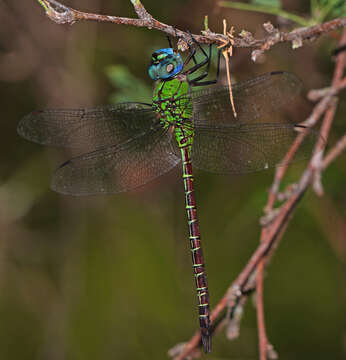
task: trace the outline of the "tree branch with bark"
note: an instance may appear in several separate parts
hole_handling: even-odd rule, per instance
[[[228,41],[231,40],[224,34],[212,32],[209,28],[202,31],[202,35],[198,34],[192,34],[197,41],[202,44],[208,44],[223,45],[227,42],[234,47],[255,49],[252,55],[253,61],[262,53],[278,43],[287,42],[291,42],[294,49],[301,46],[302,42],[315,39],[332,31],[346,26],[346,17],[307,27],[298,28],[290,32],[281,32],[273,27],[270,23],[264,24],[264,28],[269,35],[261,39],[257,39],[249,32],[243,30],[238,36],[234,36],[232,44]],[[53,21],[59,24],[67,24],[72,25],[80,21],[89,21],[106,22],[158,30],[172,37],[178,37],[186,42],[190,42],[191,36],[189,32],[178,29],[157,20],[150,15],[139,0],[130,0],[139,18],[129,18],[82,12],[66,6],[55,0],[37,0],[44,8],[48,17]]]

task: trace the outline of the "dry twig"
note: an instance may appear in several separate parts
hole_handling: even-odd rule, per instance
[[[230,99],[234,116],[235,117],[237,117],[233,96],[230,72],[230,57],[232,57],[233,53],[232,49],[234,28],[232,26],[230,31],[228,33],[227,30],[227,23],[225,19],[223,21],[224,31],[224,35],[228,37],[228,41],[226,42],[222,45],[217,48],[222,49],[222,53],[225,59],[226,67],[227,79],[229,91]]]
[[[90,13],[82,12],[66,6],[55,0],[37,0],[44,8],[48,17],[53,21],[59,24],[67,24],[72,25],[79,21],[87,21],[110,22],[116,24],[120,24],[159,30],[173,37],[178,37],[186,42],[190,42],[191,37],[189,33],[178,29],[154,19],[146,10],[140,0],[130,0],[139,18],[128,18]],[[346,18],[339,18],[320,24],[309,27],[304,27],[296,29],[290,32],[281,32],[268,23],[263,26],[269,35],[261,39],[255,39],[250,32],[242,31],[238,36],[233,36],[233,47],[249,48],[254,49],[252,57],[255,61],[259,55],[273,46],[279,43],[286,42],[291,42],[294,49],[304,41],[312,40],[331,31],[346,26]],[[211,44],[222,45],[226,42],[230,42],[227,35],[212,32],[208,30],[201,33],[204,35],[193,34],[193,37],[199,42],[203,44]]]

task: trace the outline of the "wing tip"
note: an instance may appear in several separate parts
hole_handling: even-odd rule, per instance
[[[269,75],[281,75],[287,73],[287,72],[280,70],[275,70],[277,71],[273,71],[269,72]]]
[[[67,195],[78,195],[71,191],[71,190],[68,185],[63,181],[64,179],[63,171],[70,163],[71,165],[71,160],[67,160],[58,167],[53,173],[50,184],[50,188],[54,191],[60,194]]]
[[[302,84],[302,82],[300,78],[295,74],[291,72],[287,71],[279,70],[275,70],[277,71],[272,71],[267,74],[270,76],[285,76],[288,78],[289,78],[297,84]]]
[[[37,143],[41,143],[40,138],[40,134],[39,129],[40,129],[35,122],[36,117],[42,113],[42,110],[35,110],[22,117],[19,121],[17,127],[17,131],[18,135],[27,140]]]

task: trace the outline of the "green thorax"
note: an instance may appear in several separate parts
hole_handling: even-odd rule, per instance
[[[180,148],[187,145],[192,145],[193,137],[192,110],[192,101],[190,95],[190,87],[186,79],[182,78],[178,77],[165,81],[159,81],[155,87],[153,97],[153,105],[154,111],[158,113],[161,122],[164,127],[170,127],[174,129],[175,136]]]

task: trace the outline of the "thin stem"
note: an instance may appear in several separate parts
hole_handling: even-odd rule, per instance
[[[152,17],[146,10],[142,4],[140,0],[130,0],[133,5],[135,10],[137,14],[140,19],[146,19],[151,20],[152,18]]]
[[[266,360],[267,346],[268,342],[267,337],[265,323],[264,311],[263,292],[263,280],[264,264],[263,260],[257,265],[256,294],[256,302],[258,331],[259,347],[259,354],[260,360]]]
[[[311,20],[307,20],[302,17],[283,10],[279,8],[267,6],[256,5],[244,3],[224,1],[221,1],[219,4],[220,6],[232,8],[240,10],[259,12],[269,14],[276,15],[285,18],[294,22],[302,26],[309,26],[315,23]]]
[[[328,153],[325,157],[323,161],[323,170],[325,170],[331,163],[333,161],[339,156],[346,150],[346,135],[344,135],[334,146]]]
[[[268,202],[265,208],[265,213],[269,213],[273,208],[279,190],[280,184],[287,170],[289,165],[295,154],[298,150],[306,135],[306,132],[301,132],[296,138],[294,142],[282,161],[283,165],[277,167],[274,177],[274,180],[269,192]],[[315,120],[315,115],[314,118]]]
[[[327,111],[323,122],[321,128],[320,132],[321,136],[318,140],[315,149],[314,165],[316,169],[316,174],[315,181],[319,182],[322,164],[323,152],[326,144],[325,140],[327,140],[329,133],[334,117],[336,109],[336,105],[330,107]],[[334,88],[338,88],[343,82],[343,76],[346,59],[346,52],[342,52],[337,55],[331,87]],[[339,46],[342,46],[346,44],[346,29],[345,29],[340,40]],[[319,189],[319,185],[317,182],[315,185]]]

